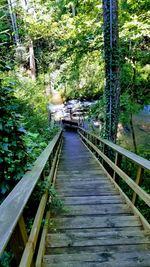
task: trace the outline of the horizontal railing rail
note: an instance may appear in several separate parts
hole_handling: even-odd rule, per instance
[[[34,252],[40,228],[45,208],[47,202],[48,194],[47,189],[43,195],[38,208],[33,225],[30,235],[28,240],[28,238],[25,223],[23,216],[23,212],[25,207],[31,196],[40,178],[43,180],[48,178],[49,184],[51,184],[55,170],[56,165],[58,156],[62,141],[62,130],[60,130],[34,163],[32,169],[25,174],[8,196],[3,202],[0,206],[0,256],[3,253],[8,243],[9,242],[12,249],[16,257],[17,264],[18,266],[21,258],[20,252],[18,251],[19,247],[26,248],[27,245],[31,244],[31,250],[32,252],[29,261],[33,267],[32,259]],[[45,177],[45,172],[47,168],[47,164],[49,169],[49,175]],[[21,267],[31,265],[23,265],[22,263]],[[20,244],[14,243],[16,242],[21,242]],[[28,251],[25,249],[26,253]],[[19,238],[17,237],[19,234]]]
[[[141,182],[143,177],[144,170],[146,170],[150,171],[150,161],[147,160],[123,148],[99,137],[82,128],[79,128],[78,130],[81,138],[86,145],[94,154],[99,161],[99,163],[113,182],[117,188],[122,194],[126,199],[129,205],[133,208],[135,213],[139,216],[143,224],[146,229],[150,230],[150,226],[149,224],[143,216],[138,210],[135,205],[138,196],[139,197],[145,202],[143,203],[147,204],[150,208],[150,195],[144,190],[140,187]],[[137,164],[137,174],[135,178],[135,181],[126,174],[121,168],[122,157],[124,157],[132,161],[136,166]],[[124,194],[117,182],[118,181],[117,177],[119,177],[133,190],[132,201]],[[108,155],[108,153],[104,153],[110,149],[110,148],[114,150],[115,156],[115,163]],[[111,170],[112,170],[111,173],[108,169],[108,165]]]
[[[111,148],[115,151],[129,159],[138,165],[150,171],[150,161],[141,157],[141,156],[136,155],[135,153],[131,152],[128,150],[119,146],[120,145],[117,145],[105,139],[103,139],[90,132],[85,130],[85,129],[79,127],[79,131],[84,131],[86,136],[90,135],[91,137],[95,138],[101,142],[102,144],[106,145]]]

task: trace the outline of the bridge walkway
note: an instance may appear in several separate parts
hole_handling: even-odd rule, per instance
[[[64,203],[64,209],[62,213],[52,218],[49,225],[49,231],[46,240],[46,248],[41,267],[95,267],[99,266],[108,267],[139,267],[146,267],[150,266],[150,241],[148,233],[144,230],[139,217],[134,215],[132,211],[112,182],[106,175],[96,160],[81,141],[79,135],[73,132],[65,132],[63,145],[59,164],[57,172],[56,183],[56,188],[60,197]]]

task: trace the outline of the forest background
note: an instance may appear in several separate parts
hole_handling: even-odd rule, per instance
[[[103,95],[105,83],[104,38],[103,9],[101,0],[76,0],[72,1],[66,0],[45,1],[13,0],[0,0],[1,4],[0,9],[0,86],[1,93],[0,104],[0,184],[0,202],[4,199],[22,176],[24,172],[30,168],[31,164],[51,139],[59,128],[49,126],[47,106],[51,101],[50,94],[52,90],[58,91],[64,100],[73,99],[99,99],[99,101],[92,109],[89,116],[104,120],[105,116],[104,108],[105,102]],[[121,90],[119,122],[124,129],[131,131],[134,145],[126,147],[148,159],[150,158],[150,146],[136,145],[136,134],[134,130],[133,115],[138,113],[145,105],[150,103],[149,87],[150,81],[150,2],[146,0],[119,0],[119,47],[117,52],[119,60]],[[127,146],[124,141],[120,141],[122,145]]]

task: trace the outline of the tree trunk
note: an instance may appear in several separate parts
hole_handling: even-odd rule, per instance
[[[18,29],[16,15],[14,11],[15,6],[15,2],[12,0],[8,0],[9,11],[12,25],[12,27],[14,35],[15,44],[18,46],[20,42],[19,38]]]
[[[36,78],[36,69],[35,60],[34,53],[33,42],[30,38],[29,51],[29,60],[30,64],[29,62],[30,66],[31,76],[32,80],[35,80]]]
[[[75,5],[71,4],[72,14],[73,17],[77,16],[76,15],[76,9]]]
[[[36,66],[35,61],[34,50],[33,41],[29,35],[29,61],[30,75],[32,79],[32,80],[36,80]],[[20,0],[21,5],[25,12],[26,13],[28,13],[28,10],[30,6],[30,1],[28,0]],[[32,10],[32,11],[33,14],[32,14],[34,18],[35,14],[34,7]]]
[[[104,94],[105,98],[105,138],[106,138],[116,143],[117,133],[118,124],[119,110],[120,86],[119,73],[119,60],[118,37],[118,1],[116,0],[103,0],[103,7],[104,29],[104,41],[105,63],[105,72],[106,82]]]

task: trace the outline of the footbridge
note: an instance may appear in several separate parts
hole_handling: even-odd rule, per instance
[[[139,209],[137,204],[139,200],[146,205],[147,211],[150,206],[150,196],[147,188],[142,187],[144,176],[150,172],[150,162],[121,147],[106,140],[100,138],[82,128],[78,128],[78,132],[62,130],[56,135],[39,157],[34,164],[32,169],[26,173],[9,195],[0,206],[0,251],[2,256],[4,251],[11,248],[15,258],[16,266],[23,267],[33,266],[40,267],[96,267],[100,266],[107,267],[146,267],[150,266],[150,225]],[[26,227],[26,217],[25,208],[31,200],[31,196],[40,180],[47,185],[46,186],[41,197],[30,232],[28,233]],[[124,169],[122,163],[125,158],[134,166],[135,175],[134,179],[127,174]],[[51,206],[54,197],[57,198],[57,206],[61,206],[60,211],[56,212],[52,211]]]

